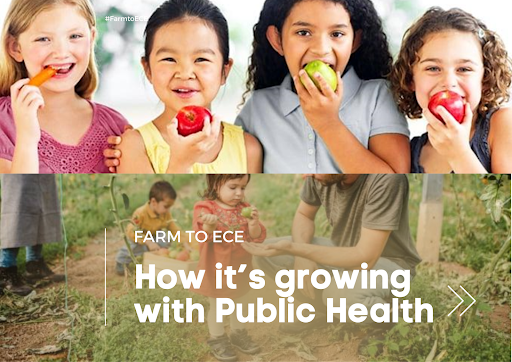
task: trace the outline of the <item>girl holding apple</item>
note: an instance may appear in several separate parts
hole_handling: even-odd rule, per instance
[[[410,170],[408,126],[404,117],[398,110],[384,78],[390,72],[392,60],[380,18],[370,0],[266,0],[258,22],[254,28],[253,52],[250,60],[247,93],[252,92],[235,123],[258,138],[264,149],[264,172],[275,173],[406,173]],[[320,60],[334,70],[338,83],[335,91],[329,84],[332,79],[325,79],[318,70],[311,72],[320,87],[317,88],[304,69],[311,61]]]
[[[392,88],[400,110],[411,118],[419,118],[423,115],[428,122],[427,133],[412,140],[411,145],[412,172],[441,173],[512,173],[512,109],[499,107],[508,100],[512,76],[512,63],[500,38],[475,17],[459,9],[443,10],[438,7],[432,7],[405,33],[400,52],[391,74]],[[444,98],[443,103],[438,102],[439,91]],[[459,100],[462,112],[456,107]]]
[[[220,88],[224,84],[233,64],[233,60],[229,56],[229,42],[227,21],[216,6],[207,0],[167,0],[149,18],[145,31],[145,55],[140,59],[146,75],[160,100],[164,103],[165,108],[162,114],[152,121],[136,130],[129,130],[123,134],[123,140],[119,148],[122,154],[122,159],[117,170],[122,173],[254,173],[261,172],[262,153],[260,144],[254,137],[244,132],[240,127],[222,122],[215,116],[206,119],[200,132],[184,136],[179,127],[177,117],[179,110],[188,106],[195,106],[195,115],[199,112],[197,106],[209,108]]]
[[[196,203],[194,207],[193,225],[195,232],[202,231],[207,233],[209,237],[207,241],[200,244],[200,257],[197,270],[205,270],[204,278],[200,288],[195,291],[209,298],[210,308],[207,319],[210,336],[208,343],[214,356],[221,361],[236,361],[237,357],[232,348],[232,345],[245,353],[252,354],[259,352],[259,346],[252,341],[244,326],[234,315],[230,317],[231,334],[229,339],[225,334],[223,322],[216,322],[216,298],[231,298],[236,304],[250,290],[249,281],[249,274],[252,269],[252,256],[242,247],[242,243],[224,242],[217,243],[212,241],[213,232],[243,231],[244,241],[262,243],[266,237],[266,229],[259,220],[259,214],[257,208],[245,202],[245,191],[251,175],[241,174],[206,175],[207,187],[203,195],[204,200]],[[227,267],[231,267],[238,272],[232,279],[237,289],[229,288],[223,273],[222,289],[216,289],[216,278],[217,270],[225,271]],[[243,263],[247,267],[241,272],[240,267]]]

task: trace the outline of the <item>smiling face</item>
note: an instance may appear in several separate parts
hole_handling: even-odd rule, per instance
[[[415,92],[417,101],[422,109],[426,109],[430,98],[435,94],[444,90],[450,90],[459,94],[469,103],[474,114],[481,100],[483,73],[484,75],[483,59],[481,47],[475,36],[470,33],[452,30],[428,35],[423,46],[418,53],[419,60],[413,67],[413,83],[412,87]]]
[[[249,177],[246,175],[241,178],[231,179],[226,182],[221,186],[217,192],[217,202],[229,207],[236,207],[239,203],[243,201],[245,194],[245,189],[249,181]]]
[[[142,63],[149,81],[151,82],[158,97],[165,104],[166,108],[175,113],[184,106],[193,105],[209,108],[219,89],[224,83],[232,65],[231,58],[228,64],[224,66],[218,38],[214,30],[202,20],[197,18],[186,18],[178,21],[173,21],[162,27],[155,34],[153,44],[149,57],[149,65],[143,58]]]
[[[10,55],[18,62],[24,62],[29,78],[33,77],[46,67],[52,67],[58,70],[57,74],[41,86],[45,89],[55,92],[63,92],[73,90],[76,84],[81,80],[87,69],[96,30],[90,28],[86,20],[78,10],[77,6],[67,5],[58,5],[39,13],[27,30],[19,35],[18,39],[12,40],[9,46]]]
[[[284,22],[281,34],[278,34],[274,27],[269,28],[267,35],[270,42],[276,51],[284,56],[290,73],[295,75],[310,62],[314,60],[321,60],[329,65],[336,71],[343,73],[349,61],[351,55],[357,48],[359,44],[359,35],[356,36],[352,27],[349,14],[342,5],[322,0],[304,0],[295,5]]]

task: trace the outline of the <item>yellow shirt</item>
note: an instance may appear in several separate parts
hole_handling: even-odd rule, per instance
[[[216,159],[212,162],[207,164],[197,163],[193,165],[192,172],[196,174],[205,174],[228,173],[244,174],[247,173],[247,158],[243,131],[241,127],[222,122],[223,128],[223,145]],[[170,147],[152,121],[137,129],[143,139],[148,157],[155,173],[165,173],[168,167],[170,156]]]
[[[132,216],[132,221],[136,226],[130,223],[128,225],[126,229],[126,234],[131,241],[135,242],[135,230],[143,230],[143,235],[144,237],[149,230],[154,238],[158,230],[168,229],[174,235],[180,229],[174,221],[170,212],[168,212],[162,215],[158,215],[152,211],[148,202],[146,204],[136,209]]]

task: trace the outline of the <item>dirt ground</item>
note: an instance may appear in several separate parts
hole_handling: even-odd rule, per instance
[[[284,337],[278,332],[278,322],[267,324],[248,324],[248,331],[255,341],[263,347],[263,356],[256,360],[253,356],[239,354],[240,361],[307,361],[312,355],[321,361],[359,361],[363,360],[357,352],[362,336],[354,332],[348,342],[332,340],[333,329],[321,329],[299,337],[294,336]],[[36,355],[28,351],[30,350],[58,344],[59,335],[66,329],[65,320],[17,324],[11,323],[0,323],[0,361],[28,361],[53,360],[65,360],[67,356],[67,351],[63,350],[53,354]],[[77,251],[83,256],[77,260],[68,260],[67,266],[69,287],[91,295],[99,299],[103,299],[105,295],[105,252],[104,235],[99,235],[90,241],[88,245]],[[107,234],[106,273],[107,281],[106,290],[107,298],[115,298],[125,293],[125,279],[115,274],[115,257],[118,249],[123,245],[123,241],[119,239],[117,230],[109,230]],[[510,333],[510,305],[495,307],[490,317],[494,327],[503,332]],[[475,273],[469,269],[453,263],[440,263],[440,268],[460,274]],[[259,295],[257,291],[252,291],[247,298],[255,300]],[[63,273],[64,269],[63,265],[57,265],[52,268],[59,273]],[[205,355],[203,361],[217,361],[212,355]],[[284,341],[276,346],[276,335]],[[274,346],[270,352],[267,347]],[[51,284],[42,288],[51,288]]]

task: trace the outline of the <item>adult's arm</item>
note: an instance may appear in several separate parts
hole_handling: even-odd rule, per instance
[[[257,245],[253,244],[243,245],[246,250],[254,255],[269,257],[281,255],[294,255],[295,257],[306,258],[314,262],[341,268],[346,269],[356,269],[360,268],[362,263],[367,263],[370,270],[380,258],[391,232],[387,230],[378,230],[368,229],[363,227],[361,231],[361,236],[356,246],[350,247],[332,247],[301,243],[295,243],[288,240],[282,240],[276,243],[272,244]]]
[[[318,206],[311,205],[303,201],[301,201],[296,211],[293,222],[292,227],[292,238],[295,243],[302,244],[310,244],[314,236],[315,230],[315,223],[314,223],[316,215],[320,207]]]
[[[301,201],[296,211],[292,227],[292,238],[295,243],[303,245],[310,245],[315,233],[315,225],[314,221],[320,206],[311,205],[303,201]],[[301,291],[305,296],[315,300],[315,289],[312,284],[310,278],[313,271],[317,269],[317,262],[311,260],[306,257],[295,257],[294,268],[296,270],[310,270],[309,275],[304,280],[304,287]]]
[[[368,269],[372,268],[380,257],[383,251],[391,232],[387,230],[378,230],[368,229],[363,227],[361,230],[361,235],[357,244],[352,247],[334,247],[302,244],[298,243],[292,243],[289,252],[293,255],[300,257],[306,257],[313,261],[326,265],[348,269],[359,269],[362,263],[368,263]]]

